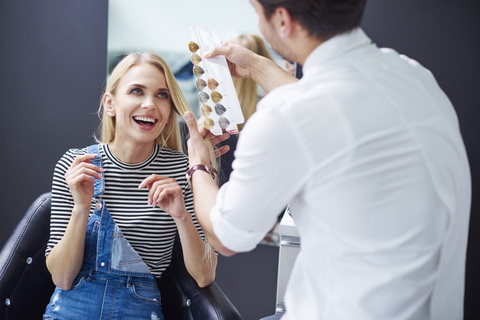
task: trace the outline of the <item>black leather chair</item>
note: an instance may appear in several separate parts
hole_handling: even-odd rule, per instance
[[[54,288],[50,275],[46,267],[44,253],[49,236],[49,231],[51,196],[49,192],[38,197],[32,204],[0,252],[0,319],[8,320],[15,319],[40,320]],[[214,281],[207,288],[200,288],[186,270],[180,244],[177,237],[173,252],[172,263],[158,282],[162,295],[162,306],[165,319],[180,320],[191,320],[226,319],[231,320],[242,319],[238,311]]]

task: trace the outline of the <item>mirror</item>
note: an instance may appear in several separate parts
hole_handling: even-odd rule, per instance
[[[238,35],[250,33],[260,35],[257,26],[257,15],[248,0],[234,2],[213,0],[184,0],[178,1],[156,0],[109,0],[108,31],[108,59],[109,73],[118,59],[123,53],[133,51],[152,51],[160,55],[168,64],[175,75],[185,96],[196,116],[200,117],[197,95],[197,89],[191,76],[190,53],[188,49],[188,43],[191,39],[190,27],[195,26],[206,27],[213,32],[223,41],[235,39]]]

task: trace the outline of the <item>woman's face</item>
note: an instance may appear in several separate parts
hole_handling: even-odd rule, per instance
[[[150,64],[143,63],[132,67],[120,78],[115,96],[109,93],[105,94],[104,105],[108,114],[115,117],[116,126],[115,129],[115,144],[121,144],[126,147],[141,144],[152,144],[156,138],[160,135],[168,121],[171,111],[171,98],[169,90],[167,86],[164,74],[158,69]]]

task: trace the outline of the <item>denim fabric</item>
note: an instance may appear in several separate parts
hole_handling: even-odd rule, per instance
[[[151,274],[148,267],[124,237],[120,229],[115,223],[104,203],[99,196],[103,193],[104,187],[103,179],[95,181],[95,199],[96,207],[88,222],[86,234],[84,259],[82,268],[69,291],[56,288],[46,309],[43,319],[66,319],[70,320],[99,319],[162,319],[160,294],[155,279]],[[98,146],[94,146],[92,150],[89,146],[88,153],[98,153]],[[94,164],[101,166],[101,159]]]

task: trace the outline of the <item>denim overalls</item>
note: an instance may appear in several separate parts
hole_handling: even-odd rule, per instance
[[[84,258],[82,267],[70,290],[66,291],[57,287],[54,292],[48,305],[43,319],[75,320],[100,319],[163,319],[160,296],[156,281],[149,269],[138,254],[124,237],[121,231],[114,221],[100,196],[104,190],[104,181],[102,173],[102,180],[95,179],[95,191],[93,200],[97,203],[94,212],[89,218],[86,233]],[[98,156],[90,162],[102,168],[98,145],[94,145],[87,148],[87,152]]]

